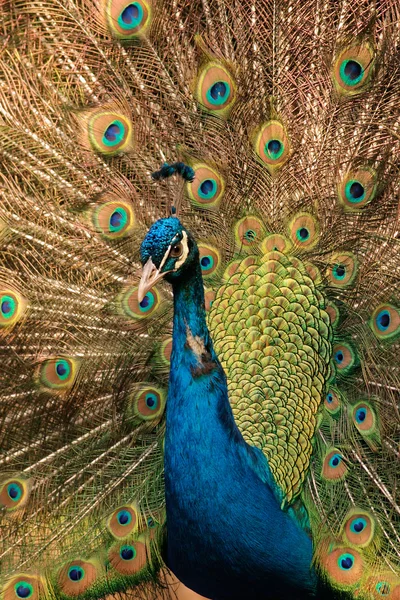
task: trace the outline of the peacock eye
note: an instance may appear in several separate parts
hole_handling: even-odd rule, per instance
[[[180,257],[182,255],[183,251],[183,247],[182,243],[179,243],[172,247],[172,248],[170,252],[170,256],[176,258]]]

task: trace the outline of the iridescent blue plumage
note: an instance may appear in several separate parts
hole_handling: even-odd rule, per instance
[[[167,425],[165,443],[165,470],[168,540],[167,563],[180,579],[191,588],[212,599],[244,598],[251,588],[252,598],[267,598],[280,599],[313,597],[316,587],[316,577],[311,568],[312,552],[311,541],[291,511],[286,512],[280,509],[280,494],[273,481],[267,461],[262,452],[246,443],[236,425],[229,402],[225,375],[216,355],[206,324],[203,287],[198,249],[195,241],[176,218],[158,220],[148,232],[141,249],[143,264],[151,260],[173,285],[174,299],[173,346],[167,408]],[[169,255],[176,243],[180,244],[184,260]]]

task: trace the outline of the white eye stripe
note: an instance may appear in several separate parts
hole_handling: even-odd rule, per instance
[[[175,263],[175,267],[174,271],[175,271],[181,267],[182,265],[186,260],[189,253],[188,241],[188,237],[185,231],[182,232],[183,237],[182,238],[181,243],[183,247],[183,251],[180,259]]]

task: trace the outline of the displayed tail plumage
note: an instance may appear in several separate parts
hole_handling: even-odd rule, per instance
[[[3,43],[0,58],[0,339],[1,349],[0,504],[1,508],[0,589],[3,598],[102,598],[119,593],[153,598],[171,593],[158,573],[164,568],[166,536],[164,465],[165,412],[171,361],[173,304],[171,288],[162,281],[139,301],[140,245],[153,221],[176,214],[197,241],[209,331],[227,379],[229,399],[237,426],[246,442],[262,451],[267,459],[280,509],[291,515],[313,540],[313,570],[336,593],[359,599],[400,598],[399,411],[399,298],[400,10],[396,0],[259,1],[237,0],[4,0],[0,19]],[[205,352],[197,338],[192,338],[192,351]],[[208,377],[205,367],[192,376]]]

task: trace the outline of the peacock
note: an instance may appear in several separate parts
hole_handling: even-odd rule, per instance
[[[400,167],[400,5],[393,0],[2,0],[0,72],[0,449],[0,599],[85,600],[176,597],[169,572],[194,591],[211,600],[400,599],[400,378],[399,217]]]

